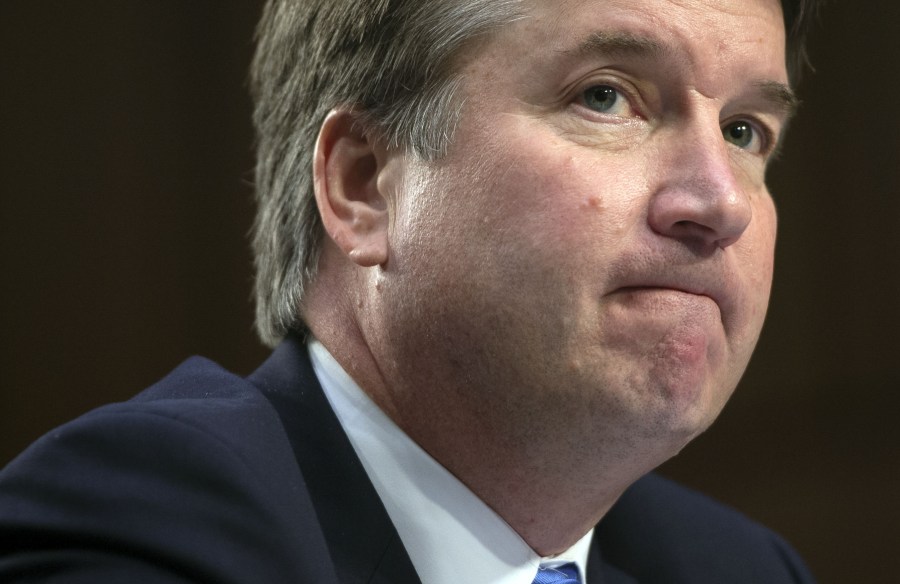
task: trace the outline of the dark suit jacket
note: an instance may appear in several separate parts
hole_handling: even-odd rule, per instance
[[[418,579],[394,528],[316,380],[302,342],[288,338],[254,374],[244,380],[201,358],[189,359],[166,378],[129,401],[100,408],[46,435],[0,472],[0,582],[132,583],[163,582],[334,584],[418,583]],[[598,526],[588,565],[589,584],[659,583],[772,584],[813,581],[795,554],[779,537],[733,511],[652,474],[637,482]],[[460,582],[478,581],[461,575]]]

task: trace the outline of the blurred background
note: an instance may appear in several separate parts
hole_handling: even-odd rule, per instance
[[[249,373],[267,354],[252,332],[251,260],[246,237],[252,218],[252,136],[246,78],[260,1],[95,0],[87,3],[20,1],[0,3],[0,393],[0,465],[51,428],[103,403],[127,399],[192,354],[203,354],[240,373]],[[881,1],[828,5],[810,44],[816,73],[805,78],[798,91],[805,103],[769,180],[781,214],[777,274],[767,327],[747,375],[717,425],[662,468],[664,473],[715,496],[781,532],[800,550],[822,583],[895,583],[900,573],[900,422],[900,113],[896,104],[900,73],[900,3]]]

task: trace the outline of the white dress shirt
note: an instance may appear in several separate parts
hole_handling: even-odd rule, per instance
[[[327,397],[384,505],[423,584],[456,584],[466,581],[482,584],[531,584],[540,564],[552,566],[572,562],[578,565],[583,581],[592,531],[567,551],[551,558],[542,558],[494,511],[404,433],[368,396],[350,377],[321,343],[313,339],[308,346],[314,370]]]

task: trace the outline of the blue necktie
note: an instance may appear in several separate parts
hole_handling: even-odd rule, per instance
[[[570,563],[560,566],[551,568],[549,567],[540,567],[532,584],[581,584],[578,574],[578,569],[574,563]]]

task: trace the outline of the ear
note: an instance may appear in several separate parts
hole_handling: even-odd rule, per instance
[[[361,123],[350,109],[338,109],[330,112],[323,123],[317,140],[313,166],[314,188],[317,205],[326,231],[339,248],[353,262],[363,267],[369,267],[385,264],[388,256],[388,220],[387,203],[378,187],[378,176],[383,159]]]

